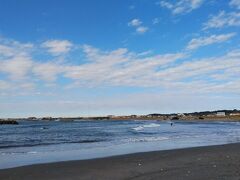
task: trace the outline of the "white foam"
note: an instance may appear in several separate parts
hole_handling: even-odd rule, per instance
[[[139,126],[131,129],[134,129],[132,130],[140,131],[144,129],[144,127],[143,126]]]
[[[38,152],[34,151],[31,151],[26,153],[30,154],[36,154]]]
[[[133,128],[131,129],[138,131],[140,131],[144,129],[145,128],[153,128],[161,126],[159,125],[161,124],[151,123],[149,124],[148,124],[140,126]]]
[[[161,124],[152,123],[150,124],[149,124],[142,126],[146,128],[159,127],[160,125]]]
[[[126,141],[131,142],[148,142],[157,141],[161,141],[169,139],[168,137],[143,137],[141,138],[131,138]]]

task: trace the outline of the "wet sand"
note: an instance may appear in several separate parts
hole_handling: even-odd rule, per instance
[[[27,166],[0,170],[0,179],[3,180],[63,180],[87,179],[92,180],[102,179],[106,180],[127,179],[135,180],[136,179],[141,180],[145,179],[170,180],[226,180],[240,180],[240,143],[234,144],[183,149],[175,150],[159,151],[133,154],[103,158],[88,160],[73,161],[52,163]]]

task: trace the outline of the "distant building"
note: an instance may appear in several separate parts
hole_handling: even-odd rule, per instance
[[[225,116],[226,115],[225,112],[217,112],[216,115],[219,116]]]
[[[231,113],[230,116],[240,116],[240,113]]]

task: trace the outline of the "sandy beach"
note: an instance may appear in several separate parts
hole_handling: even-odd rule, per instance
[[[55,180],[67,179],[71,180],[80,179],[153,179],[173,180],[188,179],[200,180],[204,179],[233,180],[240,180],[240,143],[234,144],[200,147],[175,150],[159,151],[133,154],[96,159],[53,163],[27,166],[0,170],[0,179],[7,180],[34,180],[42,179],[49,180],[57,179]]]

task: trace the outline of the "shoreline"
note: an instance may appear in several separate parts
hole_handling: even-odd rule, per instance
[[[85,160],[70,161],[32,165],[0,170],[0,179],[8,180],[9,179],[15,180],[22,179],[28,180],[33,179],[37,180],[42,179],[48,180],[53,179],[170,179],[201,179],[205,178],[210,179],[230,179],[236,180],[240,178],[240,171],[239,173],[240,165],[240,143],[231,144],[208,146],[169,150],[158,151],[138,153],[115,156],[110,157]]]
[[[196,118],[181,118],[177,120],[168,119],[156,118],[132,118],[126,119],[128,118],[123,119],[125,118],[115,118],[106,120],[106,121],[110,120],[113,121],[117,120],[115,121],[122,121],[126,120],[126,121],[130,120],[128,121],[135,120],[144,121],[148,121],[149,119],[149,121],[153,120],[166,122],[168,121],[172,121],[179,122],[177,121],[184,122],[207,122],[205,123],[210,122],[240,122],[240,117],[230,117],[232,118],[228,117],[210,117],[202,119]],[[91,120],[90,118],[89,120]]]
[[[159,118],[155,117],[157,118],[119,118],[101,119],[83,118],[77,119],[79,118],[70,119],[64,120],[66,119],[60,119],[56,118],[56,120],[42,120],[36,119],[38,120],[20,119],[14,119],[14,121],[18,122],[18,123],[22,121],[31,122],[67,122],[86,121],[156,121],[171,122],[169,121],[178,122],[206,122],[204,123],[213,122],[240,122],[240,117],[217,117],[210,117],[202,119],[194,118],[181,118],[176,120],[170,119],[165,119]],[[5,121],[9,121],[7,120],[2,120]]]
[[[192,121],[230,121],[236,122],[236,121],[240,122],[240,110],[235,109],[231,110],[224,109],[226,110],[218,110],[193,112],[177,113],[161,113],[141,114],[137,114],[113,115],[115,114],[110,115],[106,115],[78,116],[53,116],[49,115],[41,116],[35,117],[37,116],[25,117],[11,117],[13,118],[8,117],[2,118],[0,116],[0,121],[4,122],[7,121],[16,121],[20,120],[35,121],[62,121],[69,122],[77,120],[131,120],[158,120],[169,121],[173,120]]]

